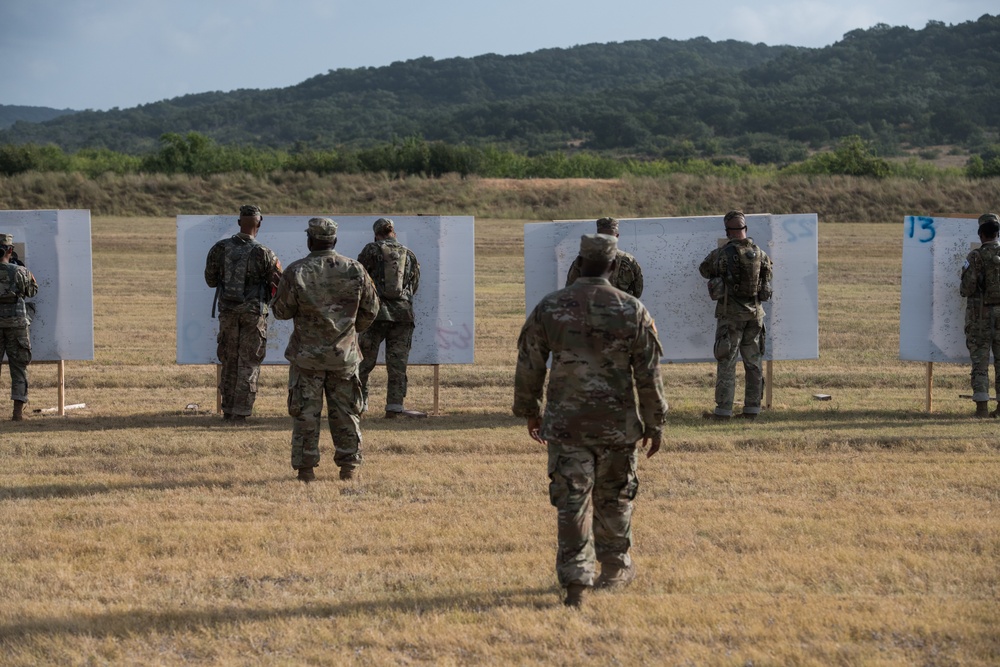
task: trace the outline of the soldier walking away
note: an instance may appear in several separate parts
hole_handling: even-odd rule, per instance
[[[513,414],[526,419],[529,436],[547,447],[550,502],[558,511],[558,545],[556,568],[559,584],[566,589],[565,605],[579,608],[591,587],[611,589],[628,586],[637,570],[629,552],[632,542],[631,515],[638,488],[636,451],[639,440],[650,458],[659,450],[668,406],[663,394],[660,372],[661,347],[653,319],[641,301],[613,287],[608,279],[615,272],[617,243],[615,236],[594,234],[581,237],[579,278],[570,286],[546,295],[527,318],[519,336]],[[550,353],[552,360],[543,415],[542,394]],[[597,578],[596,563],[602,566]]]
[[[1000,239],[1000,217],[992,213],[986,213],[979,217],[978,234],[982,245],[968,254],[962,269],[960,288],[960,295],[967,298],[965,325],[966,342],[971,358],[971,383],[976,409],[974,416],[978,418],[997,417],[997,411],[990,412],[988,407],[990,398],[989,361],[992,351],[995,368],[995,389],[1000,396]]]
[[[637,298],[641,297],[643,290],[643,277],[641,268],[636,259],[630,254],[619,249],[616,255],[617,267],[609,280],[613,286]],[[619,239],[619,220],[612,217],[602,217],[596,221],[597,233],[613,236]],[[571,266],[566,278],[566,287],[572,285],[580,275],[580,267],[582,259],[578,256]]]
[[[216,289],[213,317],[218,308],[219,327],[217,354],[221,364],[220,390],[224,420],[241,424],[251,414],[256,396],[260,366],[266,354],[268,303],[274,293],[283,269],[274,252],[256,240],[263,219],[259,206],[245,205],[240,207],[239,225],[240,232],[215,244],[208,253],[205,271],[206,284]]]
[[[12,421],[23,421],[24,407],[28,400],[28,381],[27,368],[31,360],[30,324],[34,306],[24,300],[37,294],[38,286],[34,276],[22,263],[14,263],[13,235],[0,233],[0,361],[6,354],[11,380],[11,398],[13,402]]]
[[[374,284],[361,264],[336,252],[337,223],[327,218],[311,218],[306,231],[309,255],[290,264],[282,275],[272,307],[276,319],[293,321],[293,330],[284,355],[289,362],[288,411],[293,420],[291,463],[300,481],[309,482],[315,479],[314,468],[320,464],[319,437],[324,395],[327,405],[329,427],[335,448],[334,462],[340,469],[340,480],[352,480],[362,462],[360,420],[363,396],[358,367],[361,357],[357,333],[369,327],[379,311],[379,301]]]
[[[359,338],[363,357],[359,370],[366,410],[368,398],[368,379],[377,362],[379,347],[385,340],[387,379],[386,418],[404,417],[427,417],[426,412],[404,409],[404,400],[407,393],[407,366],[415,324],[412,300],[419,286],[420,267],[414,253],[397,241],[393,221],[387,218],[380,218],[373,224],[374,240],[363,248],[358,258],[376,285],[381,305],[376,320]]]
[[[759,415],[764,382],[762,360],[766,350],[765,312],[761,304],[772,297],[772,261],[747,235],[746,217],[742,211],[732,210],[723,217],[728,243],[711,252],[700,265],[699,270],[702,276],[708,280],[709,296],[717,302],[715,314],[717,325],[713,352],[717,362],[717,373],[714,411],[703,413],[706,419],[727,420],[733,417],[733,405],[735,393],[737,355],[742,357],[745,373],[745,396],[743,411],[738,417],[753,420]]]

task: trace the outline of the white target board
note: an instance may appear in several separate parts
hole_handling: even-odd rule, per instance
[[[977,219],[922,216],[908,216],[904,218],[900,318],[900,360],[957,363],[969,363],[969,353],[965,343],[964,324],[966,299],[960,296],[961,271],[966,257],[973,248],[980,246]]]
[[[421,268],[418,292],[414,297],[415,327],[409,364],[470,364],[474,362],[474,218],[465,216],[391,216],[400,242],[415,253]],[[219,240],[240,232],[235,215],[177,216],[177,364],[218,364],[217,349],[218,319],[211,317],[215,290],[206,284],[204,277],[205,262],[210,248]],[[306,229],[310,216],[264,216],[257,240],[275,252],[284,267],[308,255]],[[327,216],[338,222],[337,252],[355,260],[365,244],[374,240],[372,225],[380,216]],[[284,354],[292,329],[292,321],[277,321],[269,314],[266,364],[287,364]],[[379,358],[384,360],[384,345]]]
[[[712,352],[716,327],[715,304],[709,297],[706,282],[697,268],[724,236],[722,216],[707,217],[620,219],[619,248],[635,256],[643,271],[644,290],[640,299],[654,317],[664,351],[663,362],[715,362]],[[759,214],[747,216],[748,234],[772,259],[774,266],[772,301],[765,302],[767,339],[765,360],[818,359],[818,228],[816,214],[779,215]],[[580,235],[595,233],[595,220],[525,224],[525,285],[526,307],[529,313],[544,295],[564,286],[568,270],[579,252]]]
[[[35,313],[30,326],[30,333],[33,361],[94,360],[91,222],[89,210],[48,210],[14,211],[0,211],[0,233],[12,234],[18,257],[34,275],[38,284],[38,295],[25,301],[34,304]]]

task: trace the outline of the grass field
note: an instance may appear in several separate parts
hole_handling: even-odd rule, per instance
[[[524,319],[522,221],[477,220],[476,365],[441,368],[443,416],[412,422],[379,420],[385,371],[373,373],[373,411],[363,419],[365,463],[360,481],[337,482],[328,434],[320,443],[325,457],[313,485],[298,484],[289,465],[290,420],[285,413],[285,367],[264,367],[255,417],[247,428],[228,427],[215,415],[185,411],[187,403],[215,406],[214,368],[175,365],[175,229],[172,218],[94,218],[95,361],[67,366],[67,402],[88,405],[63,417],[34,415],[21,425],[0,421],[0,665],[215,664],[227,665],[342,664],[996,665],[1000,656],[1000,421],[972,421],[965,366],[935,366],[935,412],[924,412],[924,366],[898,362],[900,225],[820,224],[820,360],[775,363],[774,407],[753,424],[707,424],[698,415],[713,402],[714,366],[702,364],[663,367],[670,412],[663,452],[640,463],[640,490],[635,517],[637,580],[626,592],[593,595],[581,612],[562,608],[554,573],[556,511],[548,505],[545,454],[510,413],[516,335]],[[55,368],[33,366],[32,409],[56,405]],[[411,408],[431,406],[430,369],[411,371]]]

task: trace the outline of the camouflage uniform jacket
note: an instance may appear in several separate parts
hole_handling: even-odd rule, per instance
[[[375,283],[381,304],[376,321],[414,322],[412,299],[418,289],[420,276],[420,266],[413,252],[406,248],[406,265],[404,269],[402,294],[398,298],[392,299],[384,297],[384,282],[382,252],[382,245],[402,246],[393,238],[368,243],[362,250],[357,259],[362,264]]]
[[[706,279],[723,279],[727,272],[727,248],[734,245],[739,246],[752,245],[761,254],[760,273],[758,281],[759,290],[756,298],[739,297],[728,292],[717,301],[715,315],[716,319],[727,319],[737,321],[746,321],[764,318],[764,309],[759,303],[770,300],[772,293],[772,260],[749,238],[744,239],[732,239],[725,245],[712,251],[699,266],[699,272]]]
[[[258,243],[257,247],[251,252],[246,272],[246,287],[244,292],[247,296],[246,300],[240,303],[230,301],[219,298],[218,307],[220,312],[259,312],[263,314],[267,313],[267,304],[273,295],[281,276],[282,270],[281,264],[274,252],[265,246]],[[209,251],[206,262],[205,279],[209,287],[219,288],[223,285],[225,272],[232,274],[236,267],[227,265],[227,261],[231,264],[235,263],[239,247],[255,240],[252,236],[241,232],[227,239],[220,240]]]
[[[35,296],[39,290],[36,280],[29,270],[22,265],[0,262],[0,308],[0,328],[20,328],[30,325],[31,311],[23,299]]]
[[[610,283],[615,287],[637,298],[641,297],[644,285],[641,267],[632,255],[619,249],[616,256],[618,264],[614,274],[609,279]],[[573,262],[567,275],[566,286],[570,286],[579,278],[581,259],[579,255]]]
[[[984,242],[979,249],[972,250],[968,255],[964,264],[961,276],[960,293],[962,297],[968,297],[967,308],[979,308],[983,303],[985,284],[983,249],[989,249],[995,252],[1000,240]]]
[[[607,279],[581,277],[571,286],[551,293],[544,297],[526,320],[519,337],[513,412],[516,417],[532,418],[541,415],[547,358],[553,354],[541,432],[542,439],[555,444],[592,445],[629,444],[662,431],[668,406],[663,394],[660,370],[662,351],[653,319],[640,301],[614,288]]]
[[[276,294],[271,306],[275,318],[281,320],[294,319],[294,328],[284,355],[294,365],[311,370],[345,370],[349,372],[356,369],[361,359],[356,333],[370,327],[379,309],[379,302],[373,282],[359,262],[330,250],[312,251],[308,256],[290,264],[282,275]]]

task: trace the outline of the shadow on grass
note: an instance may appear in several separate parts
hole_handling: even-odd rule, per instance
[[[276,431],[290,434],[292,426],[291,418],[287,416],[252,416],[243,424],[235,425],[214,414],[186,415],[175,412],[147,413],[124,416],[90,417],[42,418],[36,417],[9,429],[11,433],[15,429],[25,432],[49,432],[58,433],[150,429],[217,429],[230,432]],[[407,431],[464,430],[504,428],[524,425],[524,420],[508,414],[498,413],[464,413],[420,418],[407,418],[385,419],[380,416],[363,416],[361,424],[362,432]],[[325,430],[327,417],[325,410],[321,420]],[[8,430],[4,425],[0,425],[0,435]]]
[[[208,488],[224,489],[245,488],[256,488],[274,480],[242,481],[235,482],[206,478],[201,479],[176,480],[165,480],[145,482],[135,482],[79,484],[43,484],[31,486],[13,486],[0,488],[0,501],[29,499],[74,498],[110,493],[140,491],[165,491],[183,489]]]
[[[806,412],[798,411],[764,410],[755,421],[733,419],[727,422],[715,422],[696,416],[670,414],[667,427],[673,418],[686,423],[702,423],[707,428],[726,429],[736,427],[779,430],[834,429],[857,429],[870,430],[874,428],[907,428],[917,426],[952,426],[965,422],[979,425],[984,428],[995,427],[1000,431],[1000,420],[973,420],[970,413],[929,413],[917,411],[903,411],[868,409],[838,409],[834,408]]]
[[[200,610],[155,612],[147,610],[132,610],[110,613],[36,618],[0,625],[0,645],[37,636],[80,635],[97,638],[123,638],[152,634],[165,634],[194,631],[232,624],[300,618],[328,619],[361,614],[381,619],[387,613],[406,613],[421,614],[451,610],[485,612],[500,608],[515,608],[540,609],[560,607],[553,587],[537,587],[480,594],[454,595],[396,600],[306,604],[286,608],[260,609],[234,607]]]

